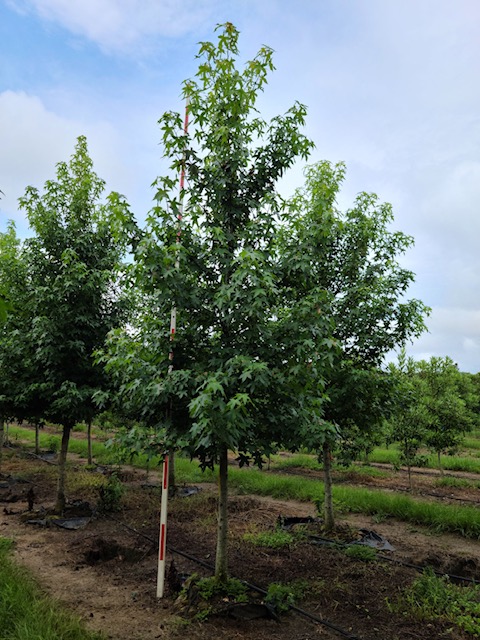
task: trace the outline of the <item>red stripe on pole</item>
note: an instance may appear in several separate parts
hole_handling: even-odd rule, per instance
[[[166,455],[164,460],[163,467],[163,489],[165,492],[168,488],[169,464],[169,459]]]
[[[160,535],[159,556],[159,561],[163,561],[165,557],[165,537],[166,525],[162,523],[161,528]]]

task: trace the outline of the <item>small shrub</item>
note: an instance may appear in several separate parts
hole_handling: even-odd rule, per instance
[[[59,449],[59,438],[55,436],[50,436],[48,439],[47,443],[48,451],[52,452],[53,453],[57,453]]]
[[[221,583],[214,577],[199,579],[196,583],[197,590],[201,598],[206,601],[210,601],[217,596],[221,596],[230,598],[236,602],[247,602],[247,586],[239,580],[234,578],[229,578],[226,583]]]
[[[269,585],[265,599],[265,603],[273,607],[277,613],[285,613],[300,600],[304,597],[305,592],[308,588],[308,583],[304,581],[296,581],[289,584],[272,583]]]
[[[109,478],[106,484],[105,484],[98,489],[99,496],[98,507],[99,511],[105,513],[119,511],[121,507],[121,500],[124,493],[124,488],[121,482],[118,478],[116,474],[112,474]]]

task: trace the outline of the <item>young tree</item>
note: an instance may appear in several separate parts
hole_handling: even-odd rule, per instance
[[[15,414],[16,397],[18,390],[18,383],[14,375],[16,361],[15,354],[16,337],[21,320],[25,298],[25,288],[26,274],[25,265],[21,259],[21,244],[17,236],[14,224],[10,222],[5,233],[0,233],[0,295],[3,302],[2,309],[4,314],[0,313],[0,468],[2,457],[4,438],[4,422]]]
[[[419,466],[424,464],[424,458],[420,457],[418,452],[425,442],[428,419],[428,416],[423,403],[424,385],[417,375],[415,362],[412,357],[407,357],[404,348],[399,352],[398,364],[389,363],[389,371],[396,383],[397,391],[396,395],[395,408],[389,420],[391,440],[399,442],[400,452],[400,461],[407,466],[407,470],[410,490],[413,488],[411,470],[412,466]]]
[[[328,314],[333,326],[333,335],[339,347],[326,386],[329,401],[325,408],[324,420],[338,428],[323,431],[321,441],[316,444],[310,439],[308,445],[322,452],[325,470],[325,516],[327,529],[334,525],[331,498],[330,458],[339,429],[343,441],[348,441],[353,431],[361,429],[364,435],[371,437],[382,423],[389,410],[391,386],[388,376],[378,371],[386,353],[420,334],[425,329],[423,318],[428,309],[418,300],[404,298],[415,274],[401,266],[399,258],[413,243],[412,237],[390,229],[393,218],[391,205],[380,202],[374,194],[360,193],[351,209],[344,214],[336,208],[336,199],[345,175],[343,162],[336,165],[324,161],[307,168],[305,187],[297,192],[291,203],[291,211],[300,215],[284,217],[280,267],[283,282],[298,300],[302,299],[313,285],[327,291],[330,300]]]
[[[63,426],[56,509],[63,512],[65,505],[65,467],[70,431],[77,421],[90,421],[96,409],[92,395],[105,382],[102,367],[94,364],[92,356],[94,351],[102,346],[107,334],[123,318],[123,306],[118,288],[120,260],[125,249],[126,237],[118,234],[122,224],[128,229],[131,218],[124,198],[113,192],[108,196],[106,204],[99,204],[105,184],[93,171],[85,137],[79,137],[73,155],[68,163],[61,162],[57,166],[56,180],[47,181],[43,195],[30,186],[19,203],[26,212],[34,236],[25,242],[24,256],[28,269],[30,291],[34,292],[29,303],[29,324],[25,327],[24,336],[28,351],[28,369],[25,382],[26,392],[38,396],[42,403],[42,417]]]
[[[421,399],[427,418],[425,440],[426,446],[437,454],[439,468],[443,474],[441,462],[441,454],[457,449],[466,431],[468,431],[473,421],[473,416],[462,395],[468,396],[467,379],[463,378],[456,364],[449,358],[431,357],[429,361],[421,361],[416,364],[416,373],[419,382],[422,386],[422,394]]]
[[[195,78],[184,83],[191,124],[185,133],[179,113],[165,113],[160,120],[166,154],[171,160],[172,177],[159,178],[156,183],[158,204],[149,217],[147,231],[135,254],[137,281],[149,298],[150,310],[141,317],[137,330],[124,331],[111,338],[108,369],[121,381],[123,394],[138,402],[139,398],[157,414],[157,422],[167,426],[168,438],[185,443],[185,449],[205,467],[219,464],[219,495],[216,576],[221,582],[227,578],[227,503],[228,451],[236,451],[242,464],[269,454],[273,442],[298,442],[299,431],[322,431],[323,379],[334,348],[327,308],[329,302],[322,285],[312,281],[301,297],[293,295],[279,268],[278,226],[283,204],[276,191],[276,182],[297,158],[305,158],[313,145],[299,132],[304,123],[305,108],[299,103],[267,123],[256,113],[256,99],[273,67],[271,50],[265,47],[241,71],[238,67],[238,31],[229,23],[220,27],[217,43],[203,42],[199,50],[200,66]],[[186,206],[183,212],[173,191],[177,173],[183,165],[186,173]],[[177,311],[178,332],[175,336],[173,363],[169,357],[171,347],[168,324],[172,307]],[[136,358],[143,353],[145,367]],[[141,382],[151,375],[149,383]]]

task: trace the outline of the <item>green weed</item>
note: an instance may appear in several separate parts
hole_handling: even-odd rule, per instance
[[[440,577],[436,576],[431,569],[427,569],[406,591],[397,603],[389,605],[391,609],[398,611],[407,610],[422,619],[429,620],[444,620],[457,625],[475,637],[480,637],[480,586],[458,586],[451,583],[446,576]]]
[[[350,545],[343,548],[342,551],[345,555],[351,558],[367,562],[375,561],[377,558],[377,553],[374,548],[363,545]]]
[[[267,531],[255,533],[248,533],[244,534],[243,538],[245,541],[257,546],[265,547],[275,549],[290,547],[295,541],[295,536],[288,532],[280,530],[275,530],[273,531]]]
[[[124,488],[121,482],[118,478],[116,474],[112,474],[108,479],[107,482],[98,488],[98,496],[99,494],[98,507],[99,511],[103,513],[109,513],[121,510],[121,500],[124,493]]]
[[[273,607],[277,613],[286,613],[291,607],[296,605],[305,595],[305,593],[308,589],[308,582],[301,580],[287,584],[273,583],[269,585],[265,599],[265,603]]]

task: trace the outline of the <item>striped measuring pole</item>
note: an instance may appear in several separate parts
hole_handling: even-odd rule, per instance
[[[164,459],[162,470],[162,485],[160,519],[159,548],[157,579],[157,598],[163,598],[164,594],[165,580],[166,558],[167,519],[168,511],[169,475],[170,456],[167,454]],[[177,219],[178,224],[176,241],[178,245],[181,240],[181,224],[183,216],[184,203],[185,167],[185,156],[180,175],[180,195],[181,199]],[[173,361],[174,355],[173,344],[176,332],[176,308],[174,305],[171,310],[170,329],[169,374],[173,369]],[[185,108],[184,131],[186,136],[188,129],[188,99]],[[179,269],[179,260],[177,256],[175,268]]]

